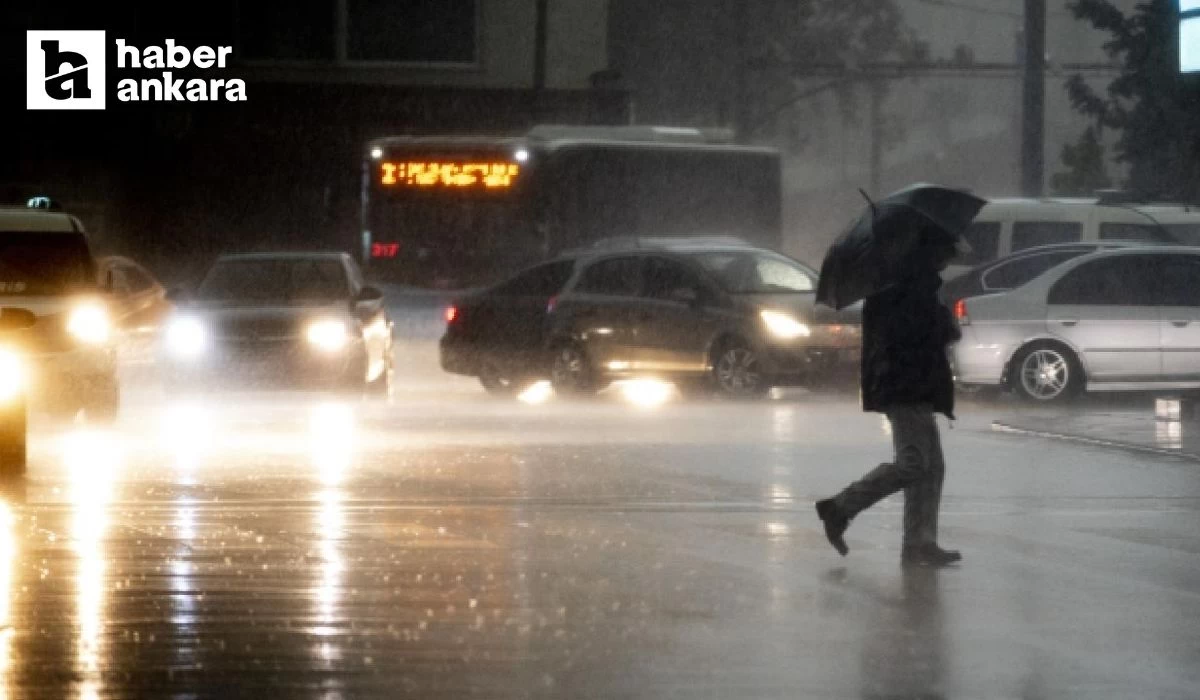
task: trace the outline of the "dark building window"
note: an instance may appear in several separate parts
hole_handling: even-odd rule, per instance
[[[248,60],[309,61],[332,61],[335,57],[335,31],[336,9],[333,0],[303,0],[296,2],[285,0],[242,0],[238,5],[237,23],[241,57]]]
[[[476,0],[347,0],[347,59],[354,61],[408,62],[423,63],[472,63],[476,62]]]
[[[237,22],[241,56],[250,61],[331,61],[342,57],[348,61],[449,64],[472,64],[477,62],[477,0],[303,0],[299,2],[280,0],[242,0],[238,3]],[[337,27],[344,27],[345,35],[338,35]]]

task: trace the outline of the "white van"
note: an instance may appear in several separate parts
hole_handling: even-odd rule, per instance
[[[105,293],[97,281],[97,269],[83,226],[75,216],[43,208],[0,207],[0,306],[24,309],[36,314],[36,323],[13,338],[29,366],[28,391],[32,406],[69,417],[83,410],[90,419],[105,421],[114,418],[119,406],[116,351]]]
[[[1055,199],[999,198],[989,200],[963,235],[971,250],[956,260],[946,273],[948,279],[975,266],[1027,248],[1050,244],[1115,240],[1200,245],[1200,206],[1172,204],[1131,203],[1118,197],[1078,199],[1069,198]]]

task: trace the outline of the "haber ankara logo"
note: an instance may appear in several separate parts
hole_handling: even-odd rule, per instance
[[[105,61],[105,31],[27,31],[27,108],[41,110],[103,110],[106,105]]]

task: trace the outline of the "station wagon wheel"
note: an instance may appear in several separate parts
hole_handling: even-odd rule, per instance
[[[1068,350],[1055,344],[1040,344],[1031,346],[1020,353],[1013,365],[1014,376],[1012,382],[1014,388],[1021,397],[1028,400],[1046,403],[1065,400],[1074,397],[1082,389],[1083,383],[1082,369],[1073,354]]]
[[[714,383],[721,395],[731,398],[743,398],[760,396],[770,389],[762,372],[758,353],[743,342],[734,340],[722,344],[716,353],[713,368]]]
[[[583,349],[573,344],[567,344],[558,347],[554,352],[551,369],[551,383],[556,393],[563,395],[581,395],[595,392],[595,382],[589,359]]]

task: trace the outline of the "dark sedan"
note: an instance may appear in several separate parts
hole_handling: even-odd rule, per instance
[[[392,372],[392,323],[384,309],[382,293],[364,284],[360,270],[348,255],[337,253],[273,253],[222,256],[214,263],[194,292],[172,294],[178,306],[167,325],[162,339],[167,382],[196,386],[224,381],[231,386],[277,386],[363,390],[384,394],[390,391]]]
[[[769,250],[727,243],[689,243],[685,239],[675,243],[578,253],[536,266],[495,287],[459,300],[449,309],[447,329],[441,343],[441,365],[449,372],[474,376],[492,393],[505,393],[533,379],[548,377],[559,394],[591,393],[620,378],[660,377],[701,393],[712,389],[726,396],[756,396],[773,386],[803,383],[856,361],[861,340],[857,309],[839,313],[814,305],[817,272],[800,263]]]

